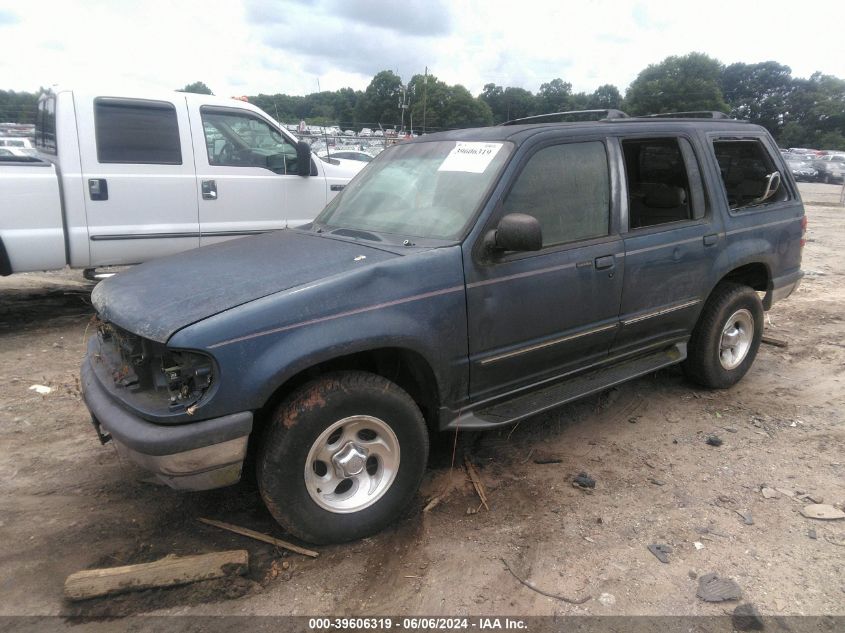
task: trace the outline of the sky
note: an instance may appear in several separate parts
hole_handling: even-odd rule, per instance
[[[624,91],[642,69],[669,56],[701,51],[725,63],[775,61],[790,66],[795,77],[809,77],[815,70],[845,78],[845,4],[837,0],[828,3],[699,1],[515,0],[203,0],[0,0],[0,89],[35,91],[41,86],[57,85],[95,92],[105,87],[137,91],[173,90],[201,80],[218,95],[299,94],[343,88],[365,89],[373,75],[383,69],[393,70],[405,81],[425,69],[450,84],[461,83],[477,96],[486,83],[521,87],[536,92],[541,84],[559,77],[573,85],[573,90],[589,92],[607,82]]]

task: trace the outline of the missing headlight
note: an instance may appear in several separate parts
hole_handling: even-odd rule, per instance
[[[169,394],[171,410],[184,408],[189,409],[198,402],[211,385],[213,381],[213,364],[210,358],[199,353],[167,351],[161,358],[160,372],[156,377],[157,386],[161,385],[166,388]]]

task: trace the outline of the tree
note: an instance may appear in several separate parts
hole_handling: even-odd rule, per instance
[[[44,89],[42,88],[39,92],[35,93],[10,91],[0,90],[0,122],[23,123],[34,123],[37,109],[38,96]]]
[[[590,96],[588,106],[589,109],[620,109],[622,106],[622,96],[616,86],[609,84],[604,84],[596,89]]]
[[[722,67],[719,61],[701,53],[694,52],[684,56],[670,56],[658,64],[649,66],[638,75],[626,93],[625,102],[630,114],[662,113],[680,111],[718,111],[727,112],[729,108],[723,97],[719,80]]]
[[[565,111],[571,109],[571,103],[572,85],[568,82],[564,82],[561,78],[556,78],[549,82],[541,85],[535,99],[535,111],[540,114],[559,112]]]
[[[795,87],[790,67],[772,61],[754,64],[734,63],[724,68],[721,74],[720,83],[723,94],[731,109],[731,116],[764,126],[775,136],[779,133],[784,124],[783,118],[790,95]]]
[[[198,94],[213,95],[213,93],[207,85],[200,81],[188,84],[184,87],[177,91],[182,92],[193,93]]]
[[[425,108],[425,130],[438,130],[485,126],[491,124],[493,120],[492,112],[487,104],[479,98],[474,98],[464,86],[458,85],[450,86],[433,76],[415,75],[408,84],[408,90],[411,100],[410,115],[413,119],[414,128],[418,130],[423,126],[423,111]]]
[[[390,70],[384,70],[375,75],[366,89],[357,101],[355,112],[358,124],[373,126],[380,124],[384,126],[398,124],[401,118],[400,107],[402,96],[402,79]]]

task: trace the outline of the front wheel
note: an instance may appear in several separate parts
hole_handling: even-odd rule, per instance
[[[687,358],[683,365],[686,375],[693,381],[705,387],[723,389],[733,386],[746,374],[756,357],[763,331],[763,309],[761,299],[751,287],[725,281],[713,291],[705,306],[689,341]]]
[[[306,541],[317,543],[342,542],[364,537],[379,531],[398,516],[416,493],[425,469],[428,453],[428,434],[421,412],[409,395],[390,380],[370,373],[350,371],[326,375],[300,388],[279,406],[266,433],[258,458],[258,484],[263,499],[274,518],[291,533]]]

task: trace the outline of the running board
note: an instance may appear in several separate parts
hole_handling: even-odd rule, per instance
[[[679,343],[653,353],[599,368],[563,380],[541,389],[529,392],[478,410],[465,412],[448,424],[447,428],[480,429],[508,425],[588,395],[596,393],[632,379],[681,362],[686,358],[686,343]]]

